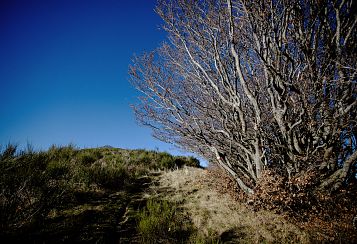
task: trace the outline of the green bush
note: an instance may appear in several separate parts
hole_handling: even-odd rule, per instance
[[[47,214],[50,206],[56,203],[61,194],[61,190],[59,186],[53,183],[47,171],[47,165],[50,160],[48,154],[41,152],[27,152],[23,151],[17,152],[16,147],[10,145],[0,153],[0,169],[1,173],[0,188],[0,209],[1,229],[18,227],[37,219],[41,218]]]
[[[138,213],[138,222],[137,227],[138,231],[141,236],[143,243],[185,243],[189,239],[190,235],[193,230],[192,224],[186,219],[181,215],[177,205],[174,203],[163,200],[148,200],[146,207]]]
[[[75,156],[78,152],[78,150],[74,145],[70,144],[67,146],[60,146],[52,145],[46,153],[46,154],[50,159],[55,160],[62,160],[69,161],[75,157]]]
[[[191,157],[186,157],[185,163],[183,163],[187,166],[191,167],[195,167],[200,168],[201,166],[200,167],[200,162],[197,158]]]
[[[79,164],[78,163],[76,164],[71,164],[71,168],[68,177],[69,179],[68,184],[70,184],[72,188],[75,187],[76,184],[83,184],[87,186],[88,186],[92,183],[95,183],[93,178],[91,174],[92,174],[92,172],[88,166]]]
[[[175,160],[173,156],[165,152],[161,153],[159,153],[158,166],[159,168],[164,169],[171,169],[175,168],[176,164],[175,165]]]
[[[158,153],[156,157],[156,163],[158,168],[163,169],[169,169],[180,168],[184,166],[196,167],[200,167],[200,163],[199,160],[193,157],[177,156],[173,156],[165,152],[161,153]]]
[[[47,173],[51,178],[58,179],[65,177],[69,172],[70,170],[68,163],[65,161],[58,161],[52,160],[47,164],[47,168],[46,169]]]
[[[189,241],[190,244],[219,244],[224,243],[217,237],[208,237],[203,235],[199,233],[197,233],[192,235]]]
[[[93,165],[90,169],[90,174],[92,181],[100,186],[110,189],[121,189],[124,187],[126,182],[130,181],[131,177],[131,175],[129,175],[125,166],[118,164],[114,164],[112,163],[105,166],[99,165],[100,164]]]
[[[140,149],[136,150],[130,151],[129,156],[130,154],[130,164],[134,164],[136,165],[141,164],[150,165],[152,162],[152,158],[153,158],[150,152],[142,149]]]
[[[87,166],[92,164],[101,158],[102,158],[102,156],[100,152],[96,150],[92,151],[86,150],[85,151],[81,151],[77,156],[79,162],[82,164]]]
[[[142,237],[144,242],[149,243],[153,243],[158,240],[165,239],[170,237],[170,232],[176,229],[174,218],[176,210],[175,205],[170,204],[166,201],[160,201],[148,200],[147,204],[145,209],[139,213],[138,231],[139,231]]]

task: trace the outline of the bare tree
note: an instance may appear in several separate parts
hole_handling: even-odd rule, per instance
[[[152,52],[136,58],[129,71],[133,85],[142,92],[141,103],[134,107],[137,117],[142,124],[152,127],[155,137],[197,153],[220,166],[233,177],[244,191],[251,193],[264,169],[272,169],[289,179],[310,169],[317,171],[320,179],[319,190],[334,190],[340,188],[356,171],[357,152],[356,141],[356,74],[356,44],[357,4],[352,0],[316,0],[266,0],[258,1],[206,0],[202,1],[186,0],[159,1],[157,11],[165,23],[164,29],[168,34],[169,42]]]

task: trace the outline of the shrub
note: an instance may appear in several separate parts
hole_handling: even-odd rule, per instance
[[[55,203],[61,194],[61,190],[57,184],[53,184],[47,171],[47,165],[50,159],[48,154],[41,152],[17,152],[15,147],[10,145],[1,153],[0,168],[1,172],[0,189],[0,207],[1,229],[13,228],[22,226],[35,220],[41,218],[47,214],[51,205]]]
[[[1,151],[0,159],[2,163],[3,162],[5,161],[5,160],[14,158],[16,155],[17,150],[17,146],[12,144],[8,144],[5,148],[5,149]]]
[[[195,167],[201,168],[199,167],[201,167],[200,162],[197,158],[193,157],[188,157],[188,159],[185,164],[187,165],[185,166]]]
[[[137,155],[136,159],[138,163],[143,164],[147,164],[151,163],[153,158],[151,154],[147,151],[143,150],[139,150],[137,151]]]
[[[177,158],[176,156],[174,162],[175,166],[179,167],[179,168],[185,165],[186,166],[193,167],[197,167],[197,168],[201,167],[200,164],[199,160],[193,157],[188,157],[178,156]]]
[[[357,236],[354,230],[352,221],[353,217],[357,212],[355,195],[356,189],[350,188],[336,192],[332,195],[324,194],[312,191],[314,184],[318,184],[318,176],[316,171],[312,170],[307,170],[292,178],[288,184],[285,183],[287,180],[270,170],[265,170],[255,189],[255,194],[249,197],[250,201],[255,209],[264,209],[273,210],[276,212],[283,212],[297,221],[297,224],[308,230],[313,234],[312,237],[316,242],[327,241],[332,242],[336,241],[341,242],[355,242]]]
[[[79,153],[77,157],[78,161],[82,164],[88,166],[95,162],[101,158],[102,158],[102,153],[101,155],[100,151],[94,150],[88,151],[90,150],[84,150]]]
[[[70,144],[67,146],[60,146],[52,145],[46,153],[49,158],[53,160],[58,160],[62,159],[63,160],[70,161],[78,152],[78,150],[74,145]]]
[[[158,162],[158,168],[163,169],[171,169],[175,167],[176,166],[174,157],[171,155],[165,152],[158,154],[159,158],[157,164]]]
[[[130,181],[132,176],[128,174],[127,170],[124,165],[111,163],[104,166],[97,164],[93,165],[89,170],[89,171],[92,181],[100,186],[110,189],[120,189],[124,187],[125,183]]]
[[[69,172],[69,166],[67,162],[65,161],[59,161],[51,160],[47,165],[46,171],[49,176],[50,177],[54,179],[59,179],[65,177]]]
[[[92,183],[94,183],[94,180],[91,174],[92,172],[90,168],[88,166],[79,164],[73,164],[72,162],[71,167],[68,177],[69,179],[68,184],[71,185],[72,188],[75,188],[77,184],[83,184],[87,186],[88,186]]]
[[[163,200],[156,200],[150,199],[147,203],[146,207],[138,213],[138,222],[137,227],[138,231],[142,238],[143,243],[183,243],[188,240],[193,230],[192,224],[186,219],[181,215],[177,205],[174,203]]]

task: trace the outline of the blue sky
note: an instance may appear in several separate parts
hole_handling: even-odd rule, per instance
[[[165,33],[159,30],[161,20],[154,11],[156,1],[144,0],[127,1],[113,0],[30,0],[2,0],[0,4],[0,122],[0,145],[12,142],[24,145],[29,142],[37,149],[47,149],[51,144],[62,145],[73,143],[80,147],[93,147],[107,145],[124,148],[141,148],[165,150],[177,154],[177,150],[171,145],[166,144],[152,138],[150,130],[137,125],[129,105],[136,102],[137,93],[128,82],[127,70],[133,55],[154,49],[165,39]]]

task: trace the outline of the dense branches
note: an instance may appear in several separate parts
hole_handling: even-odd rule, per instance
[[[251,193],[263,170],[269,168],[290,180],[294,175],[303,174],[307,169],[319,172],[319,190],[338,189],[356,173],[356,74],[356,33],[357,17],[356,4],[352,0],[340,1],[286,1],[282,0],[274,1],[173,0],[159,2],[157,12],[165,22],[165,29],[171,41],[151,53],[136,58],[130,72],[132,82],[143,94],[141,101],[134,109],[140,122],[153,128],[155,136],[200,154],[224,168],[238,183],[243,190]]]

